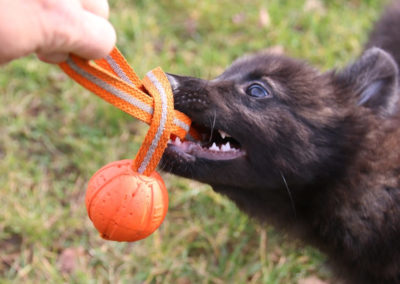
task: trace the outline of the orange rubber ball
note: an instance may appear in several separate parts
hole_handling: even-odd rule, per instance
[[[168,194],[164,183],[161,177],[158,173],[154,172],[149,176],[142,175],[132,170],[133,160],[122,160],[108,164],[96,172],[90,180],[87,189],[85,202],[89,217],[100,234],[102,238],[115,241],[125,241],[130,242],[139,240],[147,237],[155,231],[162,223],[166,215],[168,207]]]

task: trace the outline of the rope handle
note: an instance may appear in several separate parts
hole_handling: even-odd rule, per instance
[[[172,133],[181,139],[190,138],[195,139],[199,137],[194,129],[190,128],[191,122],[190,118],[184,114],[174,109],[173,99],[173,95],[169,81],[162,69],[159,67],[148,72],[144,79],[140,80],[136,73],[129,65],[126,60],[116,47],[106,58],[93,61],[88,61],[71,54],[67,61],[60,64],[59,65],[64,72],[81,85],[109,103],[138,119],[150,125],[149,129],[143,142],[134,160],[133,166],[133,170],[140,173],[148,176],[154,171],[160,160]]]

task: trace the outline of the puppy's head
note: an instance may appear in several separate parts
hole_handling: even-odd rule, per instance
[[[293,185],[304,186],[317,180],[322,180],[338,174],[343,169],[343,165],[353,154],[353,140],[362,137],[367,129],[358,125],[360,117],[368,113],[378,117],[387,112],[392,112],[397,98],[397,68],[390,56],[381,50],[373,49],[341,72],[321,73],[303,62],[282,56],[267,54],[258,54],[242,58],[234,62],[225,72],[215,79],[210,81],[189,77],[169,75],[174,94],[176,108],[189,116],[193,121],[193,125],[202,135],[201,141],[174,142],[169,145],[163,157],[162,166],[167,171],[210,184],[217,189],[253,190],[257,192],[266,192],[286,186],[286,181]]]

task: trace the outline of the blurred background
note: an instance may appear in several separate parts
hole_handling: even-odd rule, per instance
[[[87,217],[84,201],[86,183],[95,171],[109,162],[134,157],[147,129],[145,125],[104,102],[74,83],[55,66],[43,64],[31,56],[0,68],[0,283],[132,283],[298,283],[302,284],[329,283],[330,276],[323,256],[313,249],[305,247],[298,242],[289,240],[269,226],[260,224],[240,212],[229,200],[215,193],[206,185],[164,174],[170,198],[169,212],[161,228],[147,239],[134,243],[115,243],[102,240]],[[171,0],[145,1],[111,0],[111,20],[118,32],[118,46],[141,77],[156,65],[171,73],[211,78],[219,74],[238,56],[264,49],[268,49],[306,60],[323,70],[335,67],[340,68],[360,54],[370,28],[387,1],[381,0],[264,0],[229,1],[225,0]]]

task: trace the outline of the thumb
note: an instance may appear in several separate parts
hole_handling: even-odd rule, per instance
[[[80,34],[75,42],[71,45],[71,52],[75,54],[84,58],[91,59],[96,59],[104,57],[108,55],[116,44],[116,33],[113,27],[108,20],[104,18],[83,10],[84,17],[82,19]]]
[[[116,42],[116,33],[110,22],[104,18],[94,14],[83,9],[72,28],[68,28],[70,35],[64,35],[67,39],[63,38],[60,42],[62,44],[57,45],[53,48],[42,49],[42,52],[38,52],[38,57],[42,60],[51,63],[58,63],[67,59],[69,53],[71,53],[87,59],[98,59],[107,56],[112,50]]]

